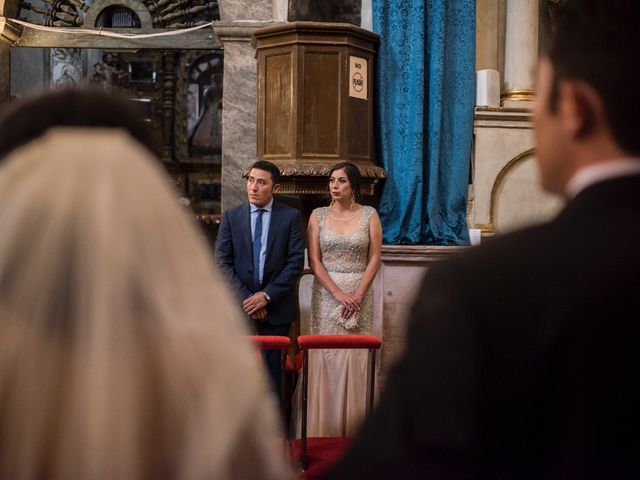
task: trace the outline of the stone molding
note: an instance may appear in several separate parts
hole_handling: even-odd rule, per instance
[[[217,21],[213,22],[213,30],[221,43],[230,42],[251,42],[252,40],[253,34],[256,29],[278,25],[282,23],[274,20],[268,20],[266,21]]]
[[[383,265],[399,265],[428,266],[462,252],[470,248],[466,246],[438,246],[416,245],[383,245],[381,258]]]

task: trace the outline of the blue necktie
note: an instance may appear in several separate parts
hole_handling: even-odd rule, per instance
[[[258,291],[260,287],[260,278],[259,273],[261,244],[262,234],[262,216],[265,210],[263,209],[257,209],[257,217],[255,225],[253,240],[253,275],[254,287],[255,291]]]

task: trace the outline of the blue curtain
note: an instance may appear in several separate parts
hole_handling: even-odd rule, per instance
[[[459,245],[468,243],[466,209],[475,97],[475,0],[373,0],[373,30],[380,35],[377,62],[377,126],[380,160],[388,175],[382,192],[379,210],[383,227],[383,242],[389,244]]]

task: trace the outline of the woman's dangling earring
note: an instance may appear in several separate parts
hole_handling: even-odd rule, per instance
[[[332,207],[335,203],[335,199],[332,198],[330,202],[330,207]]]
[[[350,209],[351,208],[352,210],[355,206],[356,202],[355,194],[352,194],[351,203]]]

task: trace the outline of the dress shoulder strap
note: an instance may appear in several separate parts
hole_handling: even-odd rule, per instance
[[[363,217],[364,223],[367,227],[368,229],[372,215],[375,210],[373,207],[364,205],[366,206],[363,206]]]
[[[319,225],[323,225],[326,218],[328,214],[328,207],[320,207],[313,210],[318,220]]]

